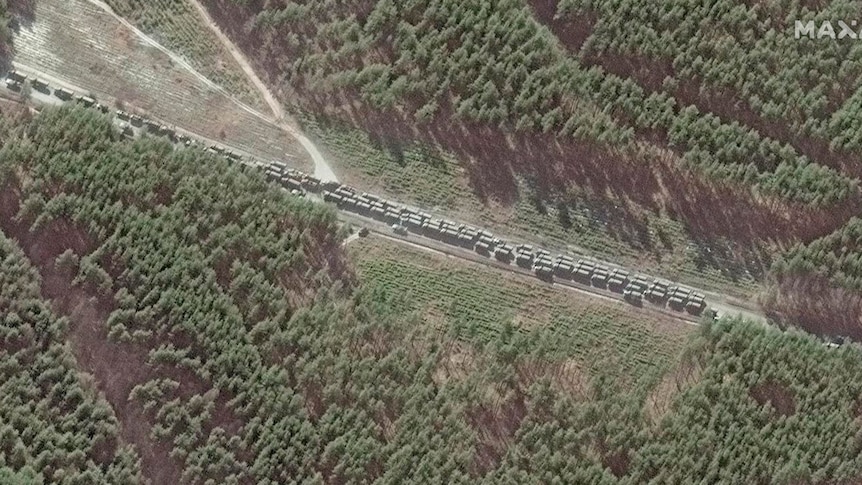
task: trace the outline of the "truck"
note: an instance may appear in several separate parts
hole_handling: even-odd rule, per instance
[[[74,96],[73,92],[64,88],[58,88],[54,90],[54,95],[58,98],[64,101],[71,100]]]
[[[27,77],[27,76],[20,73],[14,70],[11,70],[7,75],[7,79],[11,80],[18,83],[22,83],[26,81]]]
[[[31,83],[34,90],[48,94],[50,93],[50,88],[48,83],[38,78],[32,78]]]
[[[88,108],[94,106],[96,102],[97,101],[93,98],[89,96],[85,96],[81,95],[76,97],[76,101],[81,104]]]

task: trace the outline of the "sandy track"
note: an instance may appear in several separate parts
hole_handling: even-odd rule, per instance
[[[245,55],[221,30],[211,17],[204,6],[197,0],[189,0],[194,7],[198,10],[205,22],[211,29],[234,58],[253,85],[257,88],[271,110],[276,122],[280,127],[294,136],[310,155],[314,163],[314,176],[324,181],[339,181],[332,169],[316,146],[296,128],[296,123],[287,116],[280,103],[256,73]]]
[[[243,53],[221,30],[218,26],[212,19],[207,11],[199,1],[195,0],[188,0],[197,10],[205,22],[215,34],[238,64],[247,77],[260,92],[276,119],[280,121],[285,118],[285,114],[280,104],[263,81],[259,78]]]
[[[179,62],[177,58],[156,47],[104,8],[89,0],[39,0],[34,22],[22,26],[15,35],[15,62],[78,86],[104,103],[146,115],[167,125],[180,126],[205,138],[236,147],[260,160],[280,160],[297,169],[311,173],[315,164],[304,146],[293,136],[271,121],[271,116],[258,114],[244,108],[221,90]],[[226,52],[223,58],[232,63]]]
[[[278,101],[266,85],[257,75],[248,60],[237,46],[219,29],[206,10],[197,0],[189,0],[238,64],[246,76],[258,90],[272,111],[271,115],[264,114],[237,99],[223,88],[212,81],[197,71],[180,56],[171,51],[143,32],[138,29],[124,18],[118,15],[106,4],[99,0],[87,0],[111,15],[130,30],[144,42],[167,55],[176,63],[191,73],[198,79],[209,87],[221,93],[249,113],[269,123],[274,124],[297,140],[311,157],[314,165],[314,175],[324,181],[338,181],[334,172],[316,146],[290,123]]]

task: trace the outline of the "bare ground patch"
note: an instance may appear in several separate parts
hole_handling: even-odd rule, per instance
[[[477,404],[467,411],[467,421],[477,435],[478,441],[471,470],[474,476],[481,476],[498,466],[527,412],[525,397],[517,389],[504,396],[496,396],[488,402]]]
[[[678,395],[695,384],[702,378],[703,367],[696,359],[688,358],[682,360],[676,367],[664,375],[660,382],[654,387],[647,397],[644,408],[646,415],[654,425],[659,424],[661,420],[671,409],[671,405],[676,399]]]
[[[264,159],[280,159],[297,168],[310,172],[312,164],[308,154],[290,134],[237,105],[221,92],[206,84],[163,52],[143,42],[133,33],[112,16],[86,0],[45,0],[37,3],[35,21],[16,36],[16,61],[91,91],[101,98],[121,101],[143,110],[160,121],[178,126],[212,140],[223,141]]]
[[[744,98],[731,87],[727,86],[720,88],[704,85],[702,81],[694,78],[678,79],[678,85],[671,94],[677,99],[681,106],[695,106],[702,112],[712,113],[726,122],[735,121],[756,131],[761,135],[789,145],[811,160],[833,168],[853,177],[862,177],[862,158],[857,154],[835,152],[830,149],[828,141],[798,132],[780,120],[767,118],[754,110]],[[648,92],[662,92],[665,78],[674,78],[676,73],[671,59],[655,58],[633,52],[582,50],[582,46],[596,20],[594,15],[570,15],[560,18],[555,17],[556,3],[552,0],[531,0],[537,19],[548,27],[568,50],[579,57],[584,66],[598,66],[607,72],[625,79],[631,79]],[[840,104],[833,99],[833,108]],[[832,93],[832,97],[838,99],[838,94]],[[655,137],[647,136],[650,140],[655,141]]]
[[[557,37],[566,49],[575,54],[579,52],[590,35],[597,20],[597,16],[593,13],[585,13],[560,17],[556,16],[558,0],[530,0],[529,2],[537,19],[551,30]]]
[[[511,221],[512,209],[524,195],[520,192],[520,181],[528,181],[540,202],[550,204],[572,187],[594,195],[596,206],[619,207],[607,221],[608,232],[620,238],[621,244],[649,239],[648,215],[666,216],[684,226],[684,237],[698,246],[710,246],[712,241],[727,241],[722,257],[709,259],[710,268],[728,275],[721,286],[733,286],[742,267],[756,279],[768,269],[765,249],[812,239],[831,232],[859,209],[859,200],[849,201],[827,211],[813,210],[767,196],[754,196],[747,187],[707,179],[681,164],[679,154],[667,148],[667,135],[660,130],[640,131],[639,154],[587,140],[562,139],[554,134],[512,132],[508,129],[457,120],[444,101],[432,121],[418,122],[412,115],[417,100],[408,100],[404,109],[380,110],[361,104],[357,90],[326,91],[325,95],[295,83],[278,93],[281,99],[297,104],[302,111],[325,114],[368,134],[372,140],[393,140],[443,148],[457,159],[463,172],[455,177],[472,191],[472,198],[454,213],[467,222],[499,229]],[[246,24],[248,10],[224,0],[207,0],[203,2],[218,25],[245,51],[270,84],[284,83],[284,67],[273,61],[298,50],[290,45]],[[596,19],[587,15],[574,19],[556,18],[556,1],[536,0],[529,2],[535,14],[562,37],[573,39],[574,47],[580,50]],[[657,89],[672,71],[672,63],[634,56],[621,64],[621,76],[639,72],[640,81]],[[653,271],[668,254],[652,247],[623,262],[644,271]],[[374,177],[354,176],[349,169],[342,178],[365,190],[381,188]],[[694,263],[686,262],[686,274],[695,273]],[[397,191],[384,191],[380,194],[399,198]],[[736,293],[750,297],[750,287]],[[685,257],[678,252],[669,256],[680,259]],[[308,35],[315,35],[310,25]]]
[[[90,285],[73,285],[76,269],[56,264],[57,257],[68,249],[79,255],[87,255],[95,249],[97,242],[88,232],[65,218],[54,219],[34,232],[29,231],[30,220],[14,221],[20,204],[20,195],[15,184],[7,184],[0,192],[0,230],[16,241],[39,272],[42,280],[41,291],[43,297],[51,303],[55,313],[69,317],[69,332],[67,337],[79,368],[94,377],[96,386],[112,407],[120,423],[120,437],[123,442],[134,445],[141,459],[143,474],[155,483],[178,483],[183,463],[170,456],[173,443],[154,441],[150,435],[152,422],[139,402],[128,399],[133,386],[146,382],[157,373],[181,382],[180,395],[189,396],[195,393],[202,394],[211,387],[190,370],[173,367],[158,366],[154,368],[147,364],[149,351],[145,346],[113,341],[108,336],[107,320],[115,307],[111,294],[100,294],[98,290]],[[239,431],[243,424],[227,405],[230,395],[221,392],[216,400],[213,415],[207,424],[206,432],[219,425],[231,434]]]
[[[549,379],[556,388],[576,399],[588,399],[591,393],[590,384],[591,378],[589,370],[584,368],[583,364],[574,359],[568,359],[557,361],[550,361],[545,359],[530,358],[517,364],[516,371],[522,387],[526,388],[542,379]]]
[[[848,336],[857,342],[862,336],[862,297],[857,292],[835,286],[824,276],[812,273],[792,274],[781,277],[764,291],[761,297],[761,304],[770,318],[784,326],[797,326],[816,335],[833,336]]]
[[[460,381],[466,378],[476,370],[477,366],[476,357],[477,359],[476,351],[469,345],[456,341],[450,341],[440,360],[438,361],[437,366],[433,374],[433,378],[436,384],[440,386],[451,380]]]
[[[792,390],[783,384],[771,379],[767,379],[749,389],[749,395],[762,406],[768,403],[782,416],[790,416],[796,413],[796,407],[795,396]]]
[[[36,233],[29,232],[27,222],[14,222],[11,217],[17,212],[19,199],[16,193],[8,188],[1,191],[0,228],[9,236],[15,239],[42,276],[42,293],[58,314],[68,316],[70,321],[68,337],[78,366],[84,371],[95,376],[99,388],[113,408],[121,424],[120,435],[124,442],[134,444],[141,458],[143,474],[156,483],[178,483],[181,468],[169,457],[170,445],[153,442],[149,436],[150,426],[141,406],[128,400],[128,395],[134,385],[144,380],[147,372],[145,352],[130,346],[109,341],[105,322],[113,308],[109,299],[86,293],[83,288],[72,286],[73,272],[55,267],[56,256],[67,249],[80,250],[83,255],[93,249],[93,242],[83,244],[88,238],[86,232],[68,223],[58,222]]]

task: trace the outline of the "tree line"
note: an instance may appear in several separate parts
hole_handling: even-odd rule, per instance
[[[823,39],[796,38],[795,21],[812,22],[819,28],[825,20],[837,24],[836,19],[852,18],[858,10],[858,3],[850,0],[833,0],[812,5],[801,2],[751,3],[728,0],[713,2],[692,2],[684,5],[672,2],[581,0],[564,0],[558,3],[558,15],[573,22],[586,15],[596,15],[590,35],[581,50],[611,57],[621,54],[636,54],[657,63],[669,62],[676,80],[697,80],[705,87],[744,103],[760,116],[775,123],[788,126],[791,132],[801,136],[813,135],[824,140],[839,152],[846,150],[858,152],[858,140],[850,118],[857,111],[862,65],[862,51],[852,42]],[[637,28],[631,28],[631,18],[638,18]]]
[[[44,483],[78,484],[89,483],[109,483],[113,484],[142,483],[138,455],[129,445],[121,445],[117,420],[109,404],[80,376],[72,355],[65,343],[68,321],[55,315],[40,294],[40,276],[17,245],[0,231],[0,376],[0,392],[3,397],[0,407],[0,481],[7,483],[39,484]]]
[[[519,1],[410,1],[400,4],[382,0],[361,8],[358,3],[290,2],[280,6],[250,7],[245,2],[213,1],[215,12],[231,8],[231,18],[244,17],[249,51],[260,58],[284,60],[266,63],[274,76],[312,96],[329,96],[344,90],[373,109],[393,108],[411,113],[419,124],[439,116],[529,133],[555,133],[559,136],[594,141],[616,149],[634,149],[639,142],[657,143],[678,152],[683,161],[711,177],[746,183],[767,194],[816,207],[828,206],[859,194],[857,180],[807,157],[787,144],[767,137],[748,126],[724,120],[685,104],[666,92],[649,92],[633,80],[609,73],[599,67],[587,67],[560,47],[559,40],[536,20],[531,9]],[[645,134],[658,132],[658,140]]]
[[[176,148],[157,138],[123,141],[107,117],[80,107],[47,108],[35,118],[10,127],[0,153],[1,195],[17,194],[17,209],[4,217],[35,235],[49,227],[72,228],[90,244],[66,247],[52,264],[73,273],[73,287],[110,304],[110,312],[100,325],[100,338],[124,345],[130,355],[142,355],[144,372],[126,397],[143,408],[151,441],[167,444],[183,483],[402,483],[409,481],[432,483],[684,483],[702,480],[730,483],[850,480],[862,472],[862,450],[855,439],[862,370],[856,346],[830,351],[813,338],[731,320],[703,326],[686,355],[665,375],[631,389],[610,370],[596,374],[587,393],[572,390],[549,369],[566,360],[564,351],[534,344],[543,334],[518,331],[512,324],[477,348],[400,309],[399,295],[364,285],[353,273],[340,248],[342,235],[331,210],[286,193],[261,175],[196,149]],[[30,436],[15,424],[63,417],[36,403],[40,381],[49,401],[73,416],[60,430],[82,429],[86,436],[111,436],[126,417],[87,401],[88,391],[75,391],[74,358],[62,357],[68,322],[37,309],[38,279],[18,249],[3,260],[0,305],[21,309],[6,327],[0,359],[23,344],[33,377],[11,372],[3,386],[28,386],[16,405],[0,404],[0,423],[11,423],[9,451],[35,440],[33,459],[14,460],[0,452],[0,474],[54,480],[61,466],[82,467],[98,482],[137,477],[136,458],[131,447],[88,460],[88,448],[72,434],[62,435],[60,450],[44,453],[47,431]],[[446,372],[455,352],[472,354],[469,373]],[[22,362],[11,357],[4,369],[19,370]],[[51,430],[50,426],[35,422],[26,430]]]

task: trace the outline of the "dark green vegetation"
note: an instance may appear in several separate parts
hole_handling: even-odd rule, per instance
[[[737,0],[674,2],[579,0],[467,0],[250,2],[235,0],[204,0],[209,11],[284,98],[306,121],[306,128],[326,147],[350,182],[432,207],[441,206],[471,222],[521,234],[537,234],[543,243],[560,248],[570,245],[667,277],[754,300],[758,284],[777,280],[771,269],[786,248],[806,244],[838,230],[862,209],[858,180],[862,172],[862,156],[857,119],[862,61],[857,41],[794,39],[794,20],[852,18],[859,10],[858,2],[745,2]],[[802,301],[806,285],[781,283],[761,296],[784,321],[814,327],[777,302]],[[818,318],[817,331],[846,334],[844,319]],[[443,175],[430,182],[427,173],[435,171]]]
[[[814,159],[856,175],[860,174],[858,130],[852,121],[858,108],[858,90],[862,73],[862,58],[853,42],[812,41],[795,39],[794,20],[814,20],[818,28],[825,18],[834,22],[846,15],[852,17],[858,14],[859,2],[845,0],[818,2],[768,2],[748,3],[726,0],[675,5],[669,2],[561,0],[557,8],[562,17],[554,25],[573,24],[589,28],[592,35],[577,49],[581,59],[633,78],[652,89],[666,90],[677,98],[728,119],[750,126],[775,139],[784,141]],[[626,62],[610,63],[617,56]],[[636,30],[630,19],[638,18]]]
[[[19,248],[0,232],[0,397],[0,483],[13,484],[63,483],[68,484],[100,483],[123,484],[140,482],[138,458],[132,448],[119,444],[117,419],[107,402],[98,396],[92,382],[78,373],[74,359],[64,342],[68,321],[55,316],[41,298],[39,276]]]
[[[299,91],[349,91],[373,108],[396,108],[422,123],[438,119],[492,124],[529,133],[540,132],[573,138],[612,158],[631,158],[643,141],[655,148],[671,148],[682,160],[720,178],[745,181],[770,194],[816,206],[829,205],[859,193],[850,177],[820,165],[827,160],[814,160],[787,143],[761,134],[753,127],[718,116],[674,97],[671,93],[639,85],[636,78],[614,74],[570,55],[553,32],[542,25],[530,6],[516,0],[498,2],[412,1],[344,2],[334,7],[326,2],[293,3],[261,9],[256,3],[215,0],[208,2],[216,13],[235,14],[231,19],[248,18],[243,27],[253,32],[241,39],[267,70],[283,75]],[[673,23],[687,11],[666,5],[631,3],[631,15],[616,14],[611,2],[606,2],[609,16],[620,20],[638,18],[639,9],[671,11],[656,20],[688,28],[697,22]],[[484,169],[509,169],[506,162],[541,164],[533,170],[549,170],[548,160],[510,161],[503,159]],[[704,2],[702,10],[730,22],[736,18],[725,9],[712,9]],[[553,2],[537,1],[535,6],[541,18]],[[675,54],[676,45],[667,45],[670,54]],[[295,59],[285,66],[279,59]],[[567,10],[577,9],[566,1]]]
[[[241,177],[223,161],[190,151],[174,153],[168,142],[145,140],[133,144],[121,143],[109,120],[89,111],[65,109],[47,112],[21,128],[3,148],[1,158],[6,166],[3,207],[4,224],[30,247],[30,256],[45,268],[57,268],[46,291],[72,309],[95,298],[71,332],[84,365],[105,385],[104,391],[127,428],[145,428],[143,433],[130,432],[129,439],[142,450],[143,471],[157,483],[200,482],[207,476],[219,482],[230,477],[253,477],[255,482],[280,482],[302,474],[314,475],[304,451],[290,450],[301,441],[303,406],[287,385],[294,380],[321,378],[320,373],[290,375],[284,369],[300,372],[303,366],[284,365],[283,359],[301,358],[306,346],[323,344],[324,339],[296,333],[295,320],[308,322],[304,330],[327,331],[322,321],[349,326],[351,319],[332,315],[348,311],[322,295],[340,290],[324,284],[330,274],[344,270],[331,248],[338,245],[333,215],[319,206],[280,196],[258,178]],[[84,294],[69,293],[61,287],[77,283]],[[150,441],[165,440],[166,448]]]
[[[788,251],[784,258],[776,262],[774,269],[779,275],[797,273],[816,273],[822,277],[831,279],[837,285],[852,289],[862,290],[862,226],[862,220],[855,216],[843,227],[834,233],[814,241],[807,245],[799,245]]]
[[[806,244],[796,244],[774,263],[769,289],[762,299],[777,321],[786,324],[797,324],[811,331],[831,336],[848,336],[857,341],[862,339],[862,242],[862,220],[853,216],[847,224],[833,233]]]
[[[728,0],[677,5],[659,2],[618,2],[583,0],[562,0],[550,25],[559,33],[573,25],[591,32],[581,45],[571,45],[582,62],[634,80],[654,91],[667,93],[680,100],[783,142],[805,156],[857,178],[862,172],[858,119],[862,58],[855,42],[794,38],[794,19],[820,21],[858,15],[860,3],[851,1],[808,2],[760,2],[743,4]],[[862,338],[862,292],[860,261],[860,220],[854,216],[831,234],[795,241],[791,250],[781,255],[771,267],[770,287],[762,299],[775,317],[784,324],[799,324],[811,331]],[[824,178],[809,176],[812,183],[826,183]],[[637,18],[637,29],[626,20]]]
[[[689,483],[699,481],[733,483],[855,481],[862,472],[859,414],[862,391],[862,362],[856,345],[830,351],[810,337],[780,332],[734,320],[701,327],[682,358],[663,358],[664,375],[635,384],[612,365],[588,378],[570,360],[572,350],[555,348],[553,334],[518,331],[517,322],[489,327],[480,339],[465,338],[457,323],[425,322],[384,285],[366,285],[344,259],[333,214],[320,206],[295,198],[219,159],[195,150],[174,151],[166,142],[149,139],[123,143],[107,119],[90,110],[62,108],[0,124],[0,227],[23,251],[3,239],[0,302],[4,311],[0,360],[7,371],[0,409],[0,471],[0,479],[47,482],[82,469],[93,476],[69,483],[99,483],[102,472],[119,484],[133,481],[139,455],[141,474],[155,483],[541,483]],[[52,316],[40,298],[46,299],[63,319]],[[8,398],[13,387],[22,386],[18,401]],[[78,377],[75,366],[95,378]]]

